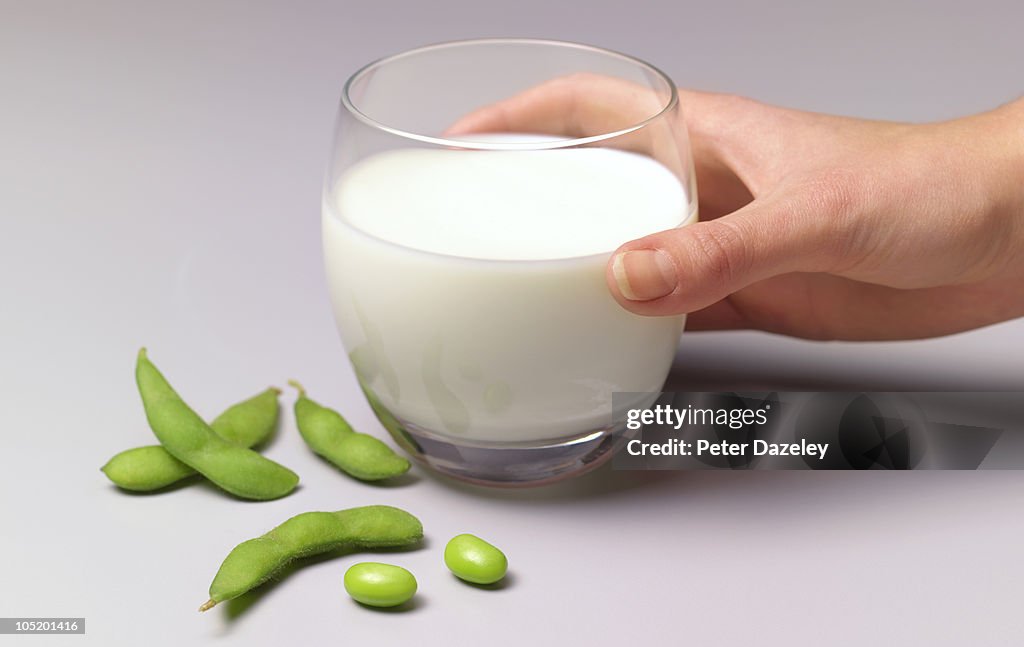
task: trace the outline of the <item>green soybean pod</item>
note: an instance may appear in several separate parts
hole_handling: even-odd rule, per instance
[[[194,470],[172,456],[160,444],[129,449],[112,457],[101,469],[112,482],[122,489],[141,492],[149,492],[164,488],[180,480],[196,474]],[[265,441],[275,429],[278,413],[278,396],[281,391],[273,386],[257,395],[231,406],[213,420],[209,427],[220,437],[238,446],[250,447]]]
[[[164,448],[173,456],[195,470],[226,491],[240,497],[255,500],[267,500],[279,498],[290,493],[298,483],[298,476],[287,468],[249,449],[236,446],[220,438],[179,396],[149,359],[144,348],[139,351],[136,369],[136,379],[150,426]]]
[[[412,573],[401,567],[389,564],[374,562],[363,562],[354,565],[347,570],[344,576],[344,587],[352,598],[365,605],[377,607],[393,607],[405,603],[415,595],[418,583]]]
[[[502,579],[506,575],[508,563],[507,559],[503,552],[491,544],[471,534],[460,534],[451,539],[446,546],[444,552],[444,560],[447,567],[458,577],[466,581],[478,584],[492,584]]]
[[[410,469],[409,461],[396,453],[384,443],[373,436],[355,431],[338,412],[317,403],[307,397],[305,389],[295,379],[288,382],[300,392],[294,407],[297,427],[307,445],[317,454],[351,476],[364,481],[375,481],[399,476]]]
[[[271,435],[276,427],[279,411],[278,397],[282,391],[275,387],[270,387],[257,395],[231,406],[216,417],[210,424],[211,429],[224,440],[241,447],[251,448],[265,442]]]
[[[206,611],[218,603],[241,595],[265,582],[292,560],[345,548],[352,550],[411,547],[422,539],[423,529],[419,520],[408,512],[390,506],[373,505],[332,512],[306,512],[290,518],[261,537],[245,541],[234,548],[223,561],[209,589],[209,600],[200,607],[199,611]]]
[[[197,473],[194,470],[172,456],[161,445],[151,445],[124,450],[111,458],[101,469],[111,482],[123,489],[140,492],[149,492],[161,489]]]

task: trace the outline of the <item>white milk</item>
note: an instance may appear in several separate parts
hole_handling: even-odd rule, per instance
[[[361,383],[397,418],[438,434],[480,441],[533,442],[569,438],[609,426],[613,391],[651,392],[660,390],[671,363],[684,318],[648,318],[627,313],[612,298],[605,283],[605,267],[611,251],[628,240],[694,220],[683,186],[670,171],[647,157],[608,149],[587,148],[550,151],[464,151],[409,149],[377,154],[349,168],[326,198],[323,221],[324,251],[335,316]]]

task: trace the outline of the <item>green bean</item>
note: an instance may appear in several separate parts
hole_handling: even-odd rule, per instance
[[[288,382],[298,390],[299,395],[294,407],[297,426],[304,440],[313,451],[349,475],[364,481],[373,481],[396,477],[406,472],[410,467],[409,461],[395,453],[391,448],[373,436],[355,431],[339,413],[321,405],[308,398],[304,388],[294,379]]]
[[[375,562],[363,562],[354,565],[347,570],[344,576],[344,587],[352,598],[365,605],[377,607],[393,607],[405,603],[415,595],[418,583],[412,573],[399,566]]]
[[[196,474],[194,470],[172,456],[160,444],[129,449],[115,455],[101,469],[114,484],[123,489],[142,492],[147,492],[164,488],[180,480]],[[279,389],[272,387],[255,396],[231,406],[212,421],[209,426],[217,435],[231,443],[243,447],[251,447],[265,441],[275,429],[278,413],[278,401]]]
[[[195,470],[226,491],[242,498],[258,500],[275,499],[289,494],[298,483],[298,476],[287,468],[249,449],[235,446],[216,435],[210,428],[180,397],[147,357],[145,349],[140,349],[136,369],[136,379],[150,426],[164,448],[174,457]]]
[[[261,537],[245,541],[234,548],[223,561],[209,589],[209,600],[200,607],[199,611],[206,611],[218,603],[234,598],[258,586],[272,577],[292,560],[345,548],[352,550],[411,547],[422,539],[423,531],[420,521],[408,512],[389,506],[373,505],[332,512],[306,512],[290,518]]]
[[[507,558],[499,549],[487,542],[471,534],[460,534],[449,541],[445,548],[444,555],[445,564],[459,578],[469,582],[480,584],[492,584],[502,579],[507,571]]]

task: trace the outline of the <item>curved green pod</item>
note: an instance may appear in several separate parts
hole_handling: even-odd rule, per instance
[[[410,467],[409,461],[396,453],[382,441],[370,435],[355,431],[338,412],[319,404],[307,397],[305,390],[296,380],[288,382],[300,392],[294,407],[297,427],[307,445],[317,454],[351,476],[364,481],[373,481],[396,477],[408,471]]]
[[[298,476],[289,469],[249,449],[236,446],[219,437],[180,397],[148,358],[145,349],[141,349],[137,360],[136,379],[150,426],[164,448],[175,458],[192,468],[226,491],[240,497],[255,500],[268,500],[282,497],[293,491],[298,482]]]
[[[258,586],[272,577],[292,560],[344,548],[355,550],[410,547],[422,540],[423,528],[419,520],[408,512],[390,506],[373,505],[332,512],[308,512],[292,517],[262,536],[239,544],[230,552],[221,565],[209,589],[209,600],[200,607],[200,611],[205,611],[220,602],[234,598]]]
[[[175,458],[160,445],[153,445],[129,449],[116,454],[101,469],[114,484],[126,490],[142,492],[154,491],[167,487],[180,480],[196,474],[195,470]],[[251,447],[266,441],[275,429],[279,411],[278,401],[279,389],[270,387],[257,395],[233,405],[215,418],[210,424],[210,428],[221,438],[241,447]]]
[[[122,489],[139,492],[149,492],[161,489],[197,473],[194,470],[175,458],[160,445],[152,445],[132,448],[116,454],[100,469],[107,476],[109,480]]]
[[[249,448],[262,444],[271,436],[276,426],[279,412],[278,397],[282,391],[275,387],[270,387],[255,396],[231,406],[216,417],[210,424],[211,429],[224,440],[241,447]]]

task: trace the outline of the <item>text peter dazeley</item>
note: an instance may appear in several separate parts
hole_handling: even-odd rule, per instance
[[[705,440],[685,441],[679,438],[657,443],[646,443],[640,439],[632,439],[626,445],[626,452],[633,456],[793,456],[825,458],[829,443],[810,443],[803,439],[799,442],[789,443],[770,442],[762,440],[755,440],[749,443],[731,443],[725,440],[716,442]]]

